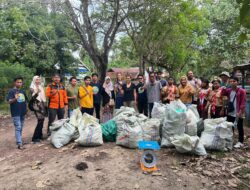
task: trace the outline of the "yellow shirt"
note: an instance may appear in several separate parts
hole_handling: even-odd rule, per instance
[[[195,91],[193,87],[191,85],[187,84],[184,88],[181,84],[178,88],[179,96],[181,101],[185,104],[192,103],[192,96],[194,95]]]
[[[80,98],[79,102],[81,107],[86,108],[93,108],[93,87],[89,85],[88,87],[84,86],[85,87],[81,86],[79,88],[79,100]]]

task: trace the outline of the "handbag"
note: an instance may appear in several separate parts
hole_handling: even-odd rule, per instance
[[[114,99],[112,97],[109,102],[109,106],[114,106],[115,104]]]
[[[237,92],[236,90],[236,93],[234,97],[232,102],[230,101],[228,102],[227,109],[228,113],[235,111],[234,110],[234,102],[236,98]]]

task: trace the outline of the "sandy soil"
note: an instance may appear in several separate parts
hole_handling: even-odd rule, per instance
[[[90,148],[82,147],[74,147],[72,143],[60,149],[56,149],[51,145],[49,141],[45,140],[40,144],[32,144],[31,139],[36,123],[36,119],[32,116],[26,119],[23,137],[26,149],[21,151],[16,148],[14,134],[14,128],[10,118],[0,119],[0,189],[63,189],[67,190],[82,189],[155,189],[163,189],[178,190],[185,189],[189,190],[216,189],[249,189],[246,185],[250,185],[248,179],[233,178],[231,175],[227,175],[229,167],[231,170],[231,159],[236,159],[232,161],[232,167],[241,166],[248,167],[250,163],[250,150],[247,145],[244,150],[228,153],[213,153],[207,157],[200,157],[189,155],[178,154],[174,149],[162,149],[156,152],[158,156],[158,167],[160,171],[154,174],[143,174],[139,166],[139,158],[142,151],[123,148],[115,145],[115,143],[105,143],[103,146]],[[244,163],[240,163],[237,158],[240,154],[245,159]],[[76,169],[76,165],[82,162],[83,170]],[[250,145],[250,137],[246,142]],[[209,166],[210,162],[215,164]],[[225,171],[223,173],[223,166]]]

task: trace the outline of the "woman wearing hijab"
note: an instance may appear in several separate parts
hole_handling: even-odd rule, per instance
[[[31,101],[29,104],[29,108],[31,104],[31,108],[33,112],[34,111],[38,121],[33,135],[32,140],[34,143],[38,143],[42,140],[43,136],[42,131],[45,117],[47,113],[45,105],[46,101],[46,98],[43,86],[41,84],[41,80],[39,76],[34,76],[32,82],[30,86],[30,90],[32,95]]]
[[[104,89],[102,93],[103,99],[103,107],[102,121],[100,122],[104,123],[111,119],[112,119],[113,113],[113,109],[115,105],[114,100],[115,99],[114,88],[110,77],[108,76],[107,76],[103,85],[103,89]]]

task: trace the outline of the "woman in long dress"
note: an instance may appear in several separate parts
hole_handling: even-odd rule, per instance
[[[31,101],[32,107],[37,119],[37,124],[33,135],[32,140],[34,143],[38,143],[42,140],[43,136],[43,135],[42,131],[45,117],[47,113],[46,108],[46,98],[43,86],[42,86],[40,77],[38,76],[34,76],[32,82],[30,86],[30,90],[32,95]]]

